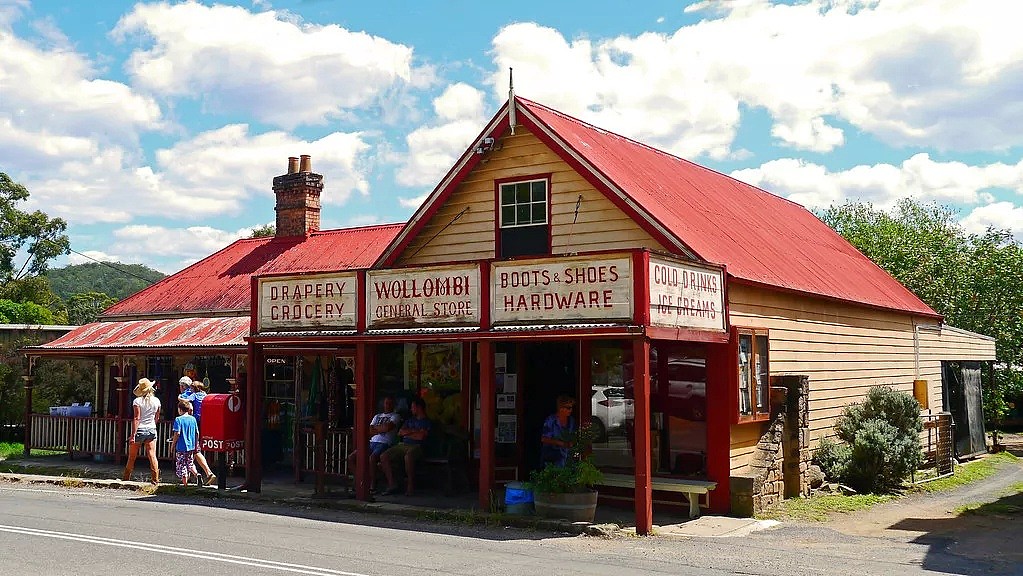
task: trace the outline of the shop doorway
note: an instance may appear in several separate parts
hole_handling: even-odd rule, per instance
[[[554,412],[557,397],[563,393],[576,399],[576,411],[574,415],[577,423],[580,421],[578,390],[579,390],[578,365],[579,350],[577,341],[568,342],[549,342],[529,343],[522,346],[521,375],[524,393],[523,436],[521,443],[524,449],[523,461],[527,472],[541,468],[540,447],[540,437],[544,420]]]

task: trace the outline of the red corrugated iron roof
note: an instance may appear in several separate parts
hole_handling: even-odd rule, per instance
[[[105,321],[92,323],[79,327],[52,342],[24,349],[31,352],[60,351],[94,351],[156,348],[168,349],[200,347],[205,348],[243,348],[247,345],[244,339],[249,333],[250,319],[246,316],[213,318],[186,318],[147,320]]]
[[[369,267],[401,228],[401,224],[384,225],[314,232],[306,237],[274,237],[239,240],[206,258],[115,304],[104,312],[103,318],[162,314],[235,311],[244,312],[250,309],[251,277],[256,274],[330,271]]]
[[[586,123],[526,99],[516,98],[521,113],[519,118],[569,162],[590,169],[611,184],[606,192],[620,195],[617,202],[628,209],[634,202],[636,215],[647,220],[648,229],[666,231],[671,237],[666,245],[681,244],[703,260],[726,265],[728,274],[733,278],[757,284],[938,318],[939,314],[802,206],[730,177]]]

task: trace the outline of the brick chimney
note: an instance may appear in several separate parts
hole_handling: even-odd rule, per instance
[[[300,159],[295,157],[289,157],[287,174],[275,177],[273,181],[273,190],[276,196],[276,237],[293,236],[305,236],[320,229],[320,212],[321,206],[320,197],[323,186],[323,175],[311,173],[311,157],[303,154]]]

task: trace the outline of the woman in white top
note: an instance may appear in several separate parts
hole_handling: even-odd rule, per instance
[[[161,406],[160,400],[155,395],[155,382],[143,377],[134,389],[133,416],[127,463],[122,476],[122,480],[130,480],[138,450],[140,444],[144,446],[150,464],[151,474],[150,482],[155,485],[159,483],[159,470],[156,455],[156,422],[159,417]]]

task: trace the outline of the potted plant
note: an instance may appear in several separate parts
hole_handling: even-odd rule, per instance
[[[570,438],[569,457],[564,467],[549,463],[542,469],[531,472],[529,486],[533,492],[535,510],[537,515],[549,518],[565,518],[571,521],[593,522],[597,501],[597,492],[593,487],[602,481],[603,476],[592,462],[588,452],[596,432],[588,423]]]

